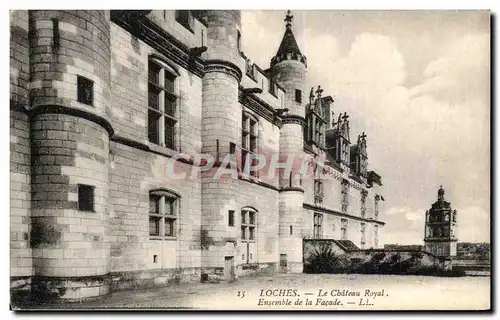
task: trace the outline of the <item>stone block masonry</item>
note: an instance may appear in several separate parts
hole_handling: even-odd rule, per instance
[[[242,276],[269,274],[277,272],[302,272],[302,241],[313,235],[313,216],[318,211],[332,214],[325,222],[337,226],[323,234],[329,238],[341,234],[340,219],[349,219],[349,237],[359,238],[359,209],[355,203],[344,213],[340,213],[340,179],[325,185],[331,195],[320,207],[314,207],[314,183],[277,175],[268,179],[264,175],[216,179],[213,172],[205,172],[180,180],[168,175],[167,167],[173,156],[182,153],[193,157],[205,152],[218,160],[215,170],[227,154],[255,153],[275,153],[281,157],[304,153],[306,59],[285,52],[265,71],[254,65],[259,74],[258,84],[247,75],[246,62],[241,49],[241,19],[239,11],[216,11],[190,12],[186,22],[176,12],[105,10],[11,10],[10,71],[10,249],[12,301],[45,299],[69,302],[104,297],[113,291],[175,285],[183,282],[230,281]],[[175,163],[180,173],[193,171],[193,159]],[[341,175],[350,178],[347,169]]]

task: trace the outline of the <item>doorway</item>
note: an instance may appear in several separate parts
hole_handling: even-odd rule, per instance
[[[287,254],[280,254],[280,272],[283,273],[287,273]]]
[[[225,263],[224,274],[225,278],[227,281],[231,281],[234,280],[234,257],[232,256],[226,256],[225,259]]]

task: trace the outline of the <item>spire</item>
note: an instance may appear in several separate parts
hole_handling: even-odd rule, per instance
[[[286,23],[286,29],[284,35],[277,52],[275,56],[271,61],[271,66],[275,65],[274,64],[284,60],[297,60],[302,62],[306,65],[306,57],[302,55],[294,35],[292,31],[292,23],[293,17],[289,9],[286,16],[284,20]]]

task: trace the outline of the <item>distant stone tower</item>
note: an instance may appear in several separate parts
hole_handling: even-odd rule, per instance
[[[238,101],[238,90],[242,75],[241,69],[244,65],[244,60],[241,56],[239,49],[241,22],[241,12],[234,10],[213,10],[201,12],[201,16],[207,26],[207,45],[208,49],[203,55],[205,62],[205,72],[202,82],[202,152],[213,156],[217,163],[212,170],[202,173],[202,230],[201,239],[202,259],[201,263],[203,276],[217,275],[220,270],[231,268],[235,268],[238,249],[236,245],[237,233],[236,228],[230,228],[224,219],[229,211],[238,212],[237,193],[237,180],[225,175],[218,179],[214,177],[219,165],[228,154],[235,152],[232,146],[240,145],[242,111]]]
[[[52,10],[29,10],[30,42],[30,82],[29,91],[31,112],[32,174],[32,212],[30,240],[33,254],[34,276],[32,286],[39,297],[55,295],[64,300],[82,296],[89,297],[103,295],[109,293],[110,249],[106,238],[109,215],[109,191],[108,174],[109,138],[113,133],[109,120],[110,102],[110,12],[102,10],[62,11]]]
[[[305,108],[303,102],[306,74],[306,57],[301,53],[293,34],[291,22],[293,17],[289,10],[286,19],[286,30],[276,55],[271,59],[271,84],[276,83],[285,88],[285,107],[288,111],[283,118],[283,126],[280,132],[280,163],[286,162],[287,155],[297,157],[303,153],[303,134],[305,123]],[[281,265],[287,265],[286,271],[299,273],[303,271],[302,254],[302,238],[304,225],[303,218],[303,205],[304,191],[297,176],[300,170],[299,166],[295,166],[290,175],[282,173],[280,181],[279,220],[280,257]]]
[[[441,257],[451,257],[456,256],[457,249],[456,246],[458,240],[456,237],[455,232],[457,224],[456,210],[452,210],[450,202],[445,201],[444,196],[445,191],[441,186],[438,192],[438,200],[432,205],[430,210],[426,211],[425,232],[425,236],[424,240],[425,244],[425,250]]]

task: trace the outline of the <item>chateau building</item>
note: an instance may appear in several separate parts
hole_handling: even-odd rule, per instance
[[[426,211],[425,228],[425,236],[424,240],[425,246],[425,250],[439,257],[453,257],[457,256],[457,242],[458,240],[455,233],[457,225],[457,211],[452,209],[450,202],[445,201],[444,196],[445,192],[441,185],[438,191],[438,198],[436,202],[432,204],[431,209]]]
[[[163,10],[97,11],[11,10],[10,71],[10,160],[10,231],[11,290],[15,294],[34,292],[40,296],[71,300],[105,295],[114,290],[166,285],[179,282],[225,279],[261,272],[302,272],[302,241],[307,238],[350,240],[360,248],[382,248],[379,238],[384,223],[379,218],[383,201],[381,176],[368,169],[367,134],[350,132],[349,118],[321,88],[306,89],[307,59],[298,46],[292,31],[292,15],[287,13],[283,39],[267,70],[252,64],[242,51],[240,11],[167,11]],[[312,161],[313,176],[303,176],[300,168],[294,166],[290,174],[265,175],[258,171],[233,179],[215,179],[212,171],[200,172],[193,178],[173,179],[167,169],[170,159],[180,154],[207,154],[216,159],[213,171],[227,155],[239,155],[238,166],[242,167],[252,154],[309,155],[313,159],[326,158],[324,167]],[[191,158],[176,163],[178,169],[189,171],[198,165]]]

